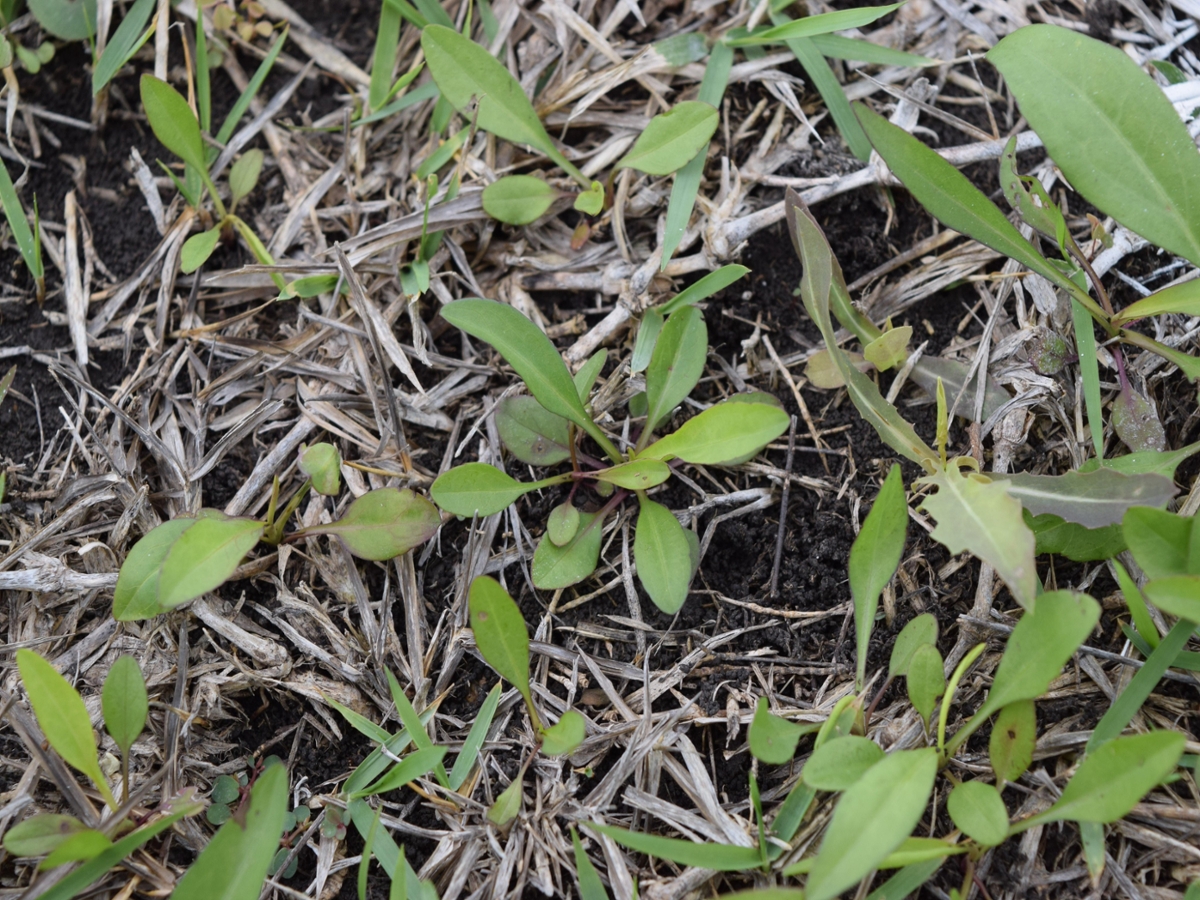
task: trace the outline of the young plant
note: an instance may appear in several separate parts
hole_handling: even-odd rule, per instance
[[[754,455],[786,429],[789,416],[759,394],[717,403],[658,440],[651,439],[670,419],[673,409],[688,396],[703,372],[707,353],[707,330],[699,308],[685,304],[671,312],[657,338],[647,369],[642,428],[632,448],[623,454],[593,418],[588,406],[592,388],[605,359],[603,351],[587,361],[573,379],[551,341],[528,319],[512,307],[489,300],[471,299],[447,303],[441,314],[453,325],[492,344],[523,380],[533,397],[510,397],[497,409],[497,426],[505,446],[517,459],[535,466],[571,461],[572,471],[533,482],[519,482],[489,464],[469,463],[444,472],[431,487],[431,497],[446,511],[468,518],[499,513],[528,491],[570,483],[568,499],[555,512],[533,555],[532,577],[535,587],[549,590],[567,587],[586,579],[597,567],[605,519],[631,494],[638,498],[639,514],[634,543],[634,559],[640,581],[656,607],[671,615],[685,602],[699,559],[699,544],[695,533],[682,527],[674,514],[648,496],[647,491],[665,482],[680,463],[711,465],[733,464]],[[579,510],[574,499],[584,485],[591,485],[603,503],[594,511]],[[577,445],[581,432],[592,438],[607,461],[592,457]]]
[[[274,544],[325,534],[338,536],[354,556],[382,562],[403,554],[432,537],[440,525],[440,516],[432,503],[408,489],[384,488],[371,491],[352,501],[339,520],[295,530],[285,535],[285,525],[311,487],[330,497],[340,490],[340,456],[330,444],[319,444],[302,448],[298,467],[309,476],[279,512],[280,483],[276,478],[265,520],[229,516],[215,509],[202,509],[195,516],[174,518],[150,531],[133,546],[121,567],[114,593],[113,618],[124,621],[146,619],[175,608],[219,587],[228,579],[259,541]]]

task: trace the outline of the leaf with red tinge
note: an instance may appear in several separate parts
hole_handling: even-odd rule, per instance
[[[1165,431],[1152,401],[1125,385],[1112,403],[1111,422],[1114,429],[1123,442],[1134,452],[1145,451],[1165,451],[1167,446]]]

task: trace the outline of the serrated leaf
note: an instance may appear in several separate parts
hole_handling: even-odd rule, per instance
[[[620,845],[650,856],[668,860],[684,865],[718,871],[739,871],[756,868],[762,863],[758,847],[745,847],[711,842],[703,843],[664,837],[617,827],[588,822],[586,827],[610,838]]]
[[[725,41],[731,46],[756,46],[787,41],[792,39],[817,36],[861,27],[872,23],[899,8],[901,3],[883,6],[855,8],[808,16],[786,24],[752,33],[745,37]]]
[[[671,468],[659,459],[635,459],[609,468],[587,473],[598,480],[629,490],[647,490],[664,482],[671,476]]]
[[[1142,68],[1118,48],[1058,26],[1034,25],[1016,30],[988,52],[988,59],[999,69],[1019,103],[1020,109],[1072,186],[1088,200],[1122,224],[1170,252],[1200,264],[1200,206],[1194,198],[1200,195],[1200,154],[1170,101]]]
[[[1146,317],[1164,314],[1180,314],[1191,317],[1200,315],[1200,280],[1193,279],[1182,283],[1171,286],[1136,301],[1118,312],[1113,319],[1114,324],[1125,324]]]
[[[191,236],[185,241],[180,254],[180,270],[186,274],[190,274],[200,268],[214,252],[221,235],[221,229],[219,225],[209,230]]]
[[[682,102],[651,119],[628,153],[614,166],[614,171],[628,167],[653,175],[668,175],[681,168],[707,146],[719,123],[719,113],[710,104],[694,100]]]
[[[937,524],[931,535],[955,554],[967,551],[991,564],[1020,604],[1028,609],[1033,607],[1038,584],[1035,562],[1035,541],[1022,516],[1021,503],[1009,494],[1007,484],[963,474],[953,465],[923,478],[918,483],[935,485],[938,491],[924,501],[922,508],[936,519]]]
[[[936,619],[931,613],[924,613],[915,617],[906,624],[897,637],[890,657],[888,677],[893,678],[906,675],[913,656],[920,647],[926,645],[935,645],[938,634],[938,624]]]
[[[673,409],[689,395],[703,373],[707,357],[708,334],[702,313],[695,306],[686,306],[669,317],[659,335],[645,376],[648,407],[645,428],[647,433],[654,431]]]
[[[684,530],[675,516],[664,506],[639,495],[639,514],[636,528],[633,552],[639,580],[654,603],[663,612],[671,616],[680,609],[687,598],[692,575],[689,564],[689,546]]]
[[[1159,475],[1128,475],[1102,467],[1087,473],[1071,472],[1059,476],[1019,474],[989,476],[995,482],[1005,485],[1009,494],[1034,516],[1049,513],[1089,528],[1097,528],[1121,522],[1127,510],[1135,506],[1163,507],[1177,492],[1172,480]]]
[[[772,765],[782,765],[790,761],[794,756],[799,739],[806,733],[806,727],[769,713],[769,705],[766,697],[760,697],[749,730],[748,741],[751,754],[760,761]]]
[[[876,500],[851,548],[849,559],[849,582],[854,606],[857,653],[857,684],[864,683],[868,648],[880,595],[894,574],[904,551],[908,513],[900,466],[893,465],[884,481]]]
[[[297,467],[311,479],[316,492],[325,496],[336,496],[340,489],[341,480],[340,476],[341,460],[340,454],[335,446],[326,442],[319,442],[302,449]]]
[[[579,510],[569,500],[553,508],[547,519],[546,534],[554,545],[561,547],[568,543],[578,531],[580,520]]]
[[[18,857],[42,856],[50,853],[71,837],[86,830],[87,826],[73,816],[61,814],[38,814],[21,821],[7,830],[3,839],[3,846],[6,851]]]
[[[262,169],[264,158],[263,152],[255,147],[245,151],[230,169],[228,178],[231,194],[231,205],[236,206],[242,199],[251,194],[257,185]]]
[[[124,756],[128,757],[129,749],[145,727],[148,711],[148,695],[144,679],[136,660],[130,656],[121,656],[113,664],[104,682],[102,690],[102,711],[106,729]]]
[[[827,791],[845,791],[860,780],[869,769],[885,758],[882,749],[872,741],[863,737],[849,735],[828,740],[816,748],[802,770],[802,776],[805,782],[814,788]]]
[[[433,503],[408,489],[383,488],[370,491],[355,500],[340,519],[332,523],[305,528],[305,534],[331,534],[340,537],[352,554],[361,559],[374,560],[387,560],[403,554],[434,536],[441,523],[440,515]]]
[[[520,692],[527,702],[531,702],[529,675],[529,640],[525,622],[518,606],[505,589],[488,575],[474,578],[469,591],[469,618],[477,647],[487,663],[503,678],[507,680]]]
[[[218,587],[230,576],[262,536],[263,523],[257,520],[230,517],[215,510],[205,510],[178,536],[166,554],[159,577],[157,602],[159,611],[170,610]]]
[[[1031,766],[1037,736],[1035,703],[1031,698],[1012,702],[1002,708],[996,718],[989,740],[989,759],[999,785],[1017,780]]]
[[[720,465],[759,451],[787,430],[790,420],[784,411],[772,405],[735,403],[726,401],[709,408],[686,422],[676,431],[658,440],[639,453],[637,457],[667,460],[678,457],[686,462],[703,465]]]
[[[1179,516],[1161,510],[1144,507],[1133,507],[1125,513],[1122,526],[1124,538],[1137,563],[1151,580],[1189,573],[1189,547],[1193,530],[1193,519]]]
[[[1120,523],[1094,529],[1064,520],[1057,515],[1045,514],[1034,517],[1025,511],[1025,520],[1035,535],[1036,552],[1039,556],[1047,553],[1061,555],[1074,561],[1092,561],[1110,559],[1127,548]]]
[[[523,483],[517,481],[494,466],[483,463],[467,463],[451,469],[439,476],[430,488],[430,495],[437,505],[448,512],[467,518],[477,515],[488,516],[502,511],[526,493],[544,486],[553,480]]]
[[[482,203],[484,210],[489,216],[507,224],[518,225],[530,224],[545,214],[557,198],[559,192],[541,179],[526,175],[511,175],[502,177],[485,188],[482,193]]]
[[[521,461],[536,466],[548,466],[568,460],[570,456],[569,421],[545,409],[534,397],[526,396],[507,397],[497,405],[495,420],[501,440],[512,455]]]
[[[583,716],[574,710],[566,710],[557,723],[543,731],[541,749],[544,754],[551,757],[568,755],[574,752],[583,741],[586,734],[586,725]]]
[[[207,167],[203,141],[198,122],[186,100],[170,85],[150,75],[142,75],[140,83],[141,99],[147,118],[156,137],[169,150],[198,172],[207,172]]]
[[[1111,423],[1114,430],[1120,438],[1132,452],[1157,451],[1165,451],[1167,443],[1165,430],[1159,418],[1153,402],[1127,386],[1123,386],[1112,402],[1111,413]]]
[[[993,785],[976,780],[958,784],[947,797],[947,811],[956,826],[979,845],[986,847],[996,846],[1006,839],[1009,825],[1008,814],[1001,796]]]
[[[926,807],[936,775],[938,762],[936,749],[893,752],[868,770],[839,800],[806,884],[807,900],[830,900],[859,881],[893,851],[899,848],[917,824]]]
[[[921,716],[927,727],[937,701],[945,691],[946,681],[944,676],[942,655],[933,644],[924,644],[916,648],[910,661],[906,675],[907,692],[911,703]]]
[[[571,586],[585,579],[595,571],[601,546],[603,522],[596,513],[581,513],[578,531],[566,545],[558,547],[544,535],[535,550],[531,568],[532,579],[536,587],[543,590],[552,590]]]

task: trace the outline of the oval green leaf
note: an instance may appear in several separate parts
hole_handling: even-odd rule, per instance
[[[29,0],[28,5],[29,10],[45,30],[61,40],[75,42],[86,40],[95,36],[97,17],[97,7],[96,0]]]
[[[489,576],[481,576],[474,579],[470,587],[468,601],[470,622],[477,648],[488,664],[503,678],[507,680],[529,701],[530,696],[529,677],[529,640],[524,618],[517,604],[500,584]]]
[[[263,523],[257,520],[229,517],[215,510],[205,510],[203,515],[192,522],[172,545],[163,563],[158,588],[158,605],[160,611],[172,609],[220,586],[234,571],[262,536]]]
[[[144,729],[148,713],[148,695],[144,679],[136,660],[130,656],[121,656],[112,665],[102,688],[102,711],[106,730],[127,758],[131,746]]]
[[[1144,590],[1146,598],[1161,610],[1192,622],[1200,622],[1200,576],[1192,575],[1166,577],[1152,580],[1145,585]]]
[[[946,683],[943,666],[943,657],[933,644],[924,644],[916,649],[910,662],[906,676],[906,686],[910,701],[927,725],[937,701],[945,691]]]
[[[750,751],[755,758],[770,765],[782,765],[790,761],[794,756],[798,742],[805,732],[805,727],[769,713],[769,705],[766,697],[760,697],[749,730],[748,740]]]
[[[936,619],[931,613],[924,613],[915,617],[907,623],[896,638],[890,658],[888,676],[890,678],[907,675],[913,655],[922,645],[935,645],[938,634],[938,624]]]
[[[199,125],[186,100],[170,85],[150,75],[143,75],[140,82],[140,92],[145,113],[155,135],[166,148],[199,172],[207,172],[205,152]]]
[[[558,196],[558,191],[541,179],[526,175],[510,175],[501,178],[486,187],[481,194],[484,211],[491,217],[503,223],[514,225],[524,225],[532,223],[545,214]]]
[[[522,462],[537,466],[550,466],[570,459],[569,423],[567,419],[550,412],[532,396],[514,396],[503,399],[496,407],[495,421],[501,440],[510,453]]]
[[[306,529],[306,533],[321,533],[337,535],[342,539],[352,554],[361,559],[381,561],[394,558],[425,542],[435,534],[441,523],[440,515],[433,503],[408,489],[383,488],[371,491],[355,500],[342,518],[333,523]]]
[[[1189,546],[1193,529],[1193,518],[1178,516],[1162,510],[1135,506],[1127,511],[1122,521],[1123,536],[1136,561],[1150,579],[1157,579],[1189,573]]]
[[[662,612],[672,615],[680,609],[686,600],[691,581],[689,560],[690,548],[683,528],[670,509],[639,495],[640,509],[634,541],[634,559],[639,579],[651,599]]]
[[[954,824],[975,842],[985,847],[995,846],[1003,842],[1007,836],[1009,824],[1008,814],[1001,796],[993,785],[978,780],[961,783],[954,788],[947,799],[947,810]]]
[[[581,513],[578,531],[568,543],[561,547],[557,546],[544,535],[539,542],[534,554],[531,569],[532,580],[536,587],[543,590],[553,590],[571,586],[590,576],[596,567],[601,546],[603,522],[596,513]]]
[[[582,715],[573,710],[566,710],[556,724],[542,731],[541,751],[548,756],[564,756],[574,752],[584,740],[587,726]]]
[[[303,473],[311,479],[313,488],[317,493],[327,496],[335,496],[340,490],[340,476],[341,458],[336,446],[326,442],[320,442],[302,449],[298,465]]]
[[[883,6],[855,8],[808,16],[786,24],[766,29],[742,38],[726,41],[730,46],[756,46],[764,44],[780,43],[799,38],[812,37],[861,27],[872,23],[899,8],[900,3]]]
[[[699,309],[689,304],[670,316],[659,334],[646,373],[646,389],[648,405],[645,428],[648,433],[654,431],[673,409],[689,395],[703,373],[707,357],[708,335],[703,316]]]
[[[113,617],[119,621],[130,621],[150,618],[162,611],[158,603],[159,583],[163,563],[174,544],[183,532],[196,521],[190,518],[176,518],[156,527],[145,535],[132,547],[120,569],[114,592]]]
[[[88,829],[84,823],[70,815],[58,814],[37,814],[8,829],[3,838],[3,849],[16,856],[23,857],[40,856],[49,854],[71,837]]]
[[[244,152],[231,168],[228,176],[232,202],[235,205],[254,190],[258,182],[263,164],[264,156],[263,152],[255,147]]]
[[[636,459],[628,462],[589,474],[599,480],[629,490],[647,490],[664,482],[671,476],[671,468],[659,459]]]
[[[1032,762],[1037,733],[1035,704],[1032,699],[1014,701],[1002,708],[996,718],[989,740],[989,759],[998,784],[1014,781],[1027,771]]]
[[[686,462],[703,465],[719,465],[746,455],[756,453],[787,430],[790,419],[786,412],[772,405],[723,402],[708,409],[684,423],[677,431],[658,440],[638,454],[639,458],[649,458],[667,460],[678,457]]]
[[[214,251],[221,235],[221,227],[217,226],[209,230],[191,236],[183,245],[180,256],[180,268],[185,274],[189,274],[197,270],[207,261]]]
[[[579,510],[569,500],[554,507],[547,519],[546,534],[555,546],[561,547],[568,543],[578,531],[580,520]]]
[[[475,515],[488,516],[502,511],[522,495],[541,486],[542,482],[523,483],[515,480],[494,466],[483,463],[467,463],[451,469],[441,475],[430,488],[430,494],[435,503],[443,509],[456,515],[470,518]]]
[[[834,791],[844,791],[860,780],[870,769],[884,758],[883,750],[872,741],[863,737],[850,735],[831,739],[821,744],[805,764],[802,774],[805,783],[819,790]]]
[[[684,101],[653,118],[628,152],[613,169],[633,168],[648,174],[661,176],[670,174],[681,168],[707,146],[719,123],[719,113],[712,105],[699,101]]]

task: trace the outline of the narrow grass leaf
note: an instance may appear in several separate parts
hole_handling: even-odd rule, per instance
[[[578,836],[576,829],[572,826],[570,830],[572,841],[574,859],[576,867],[576,877],[581,900],[609,900],[608,895],[596,869],[587,855]]]
[[[646,855],[675,862],[682,865],[718,871],[739,871],[756,868],[760,863],[760,853],[757,847],[745,847],[711,842],[699,843],[689,840],[670,838],[597,823],[586,823],[587,827],[610,838],[619,844]]]
[[[482,194],[483,209],[488,215],[504,223],[514,225],[524,225],[532,223],[544,215],[558,197],[559,192],[543,180],[533,176],[523,175],[510,175],[502,177],[485,188]]]
[[[791,39],[809,37],[862,27],[872,23],[899,8],[900,3],[890,5],[850,9],[810,16],[778,26],[754,32],[745,37],[726,41],[731,46],[757,46],[765,44],[778,43]]]
[[[552,590],[568,587],[582,581],[594,572],[598,561],[601,546],[603,521],[597,513],[581,513],[578,530],[573,538],[560,548],[545,536],[538,543],[531,566],[531,575],[535,586],[543,590]]]
[[[669,416],[672,410],[689,395],[703,373],[707,359],[708,333],[704,318],[699,309],[689,305],[680,309],[668,318],[659,335],[645,376],[648,407],[645,428],[647,435]]]
[[[1033,699],[1013,701],[1002,708],[996,718],[989,740],[989,759],[998,784],[1015,781],[1027,771],[1032,762],[1037,736],[1036,709]]]
[[[120,24],[108,42],[93,72],[92,85],[93,95],[98,94],[112,79],[146,38],[143,34],[156,4],[156,0],[136,0],[126,13]]]
[[[860,689],[864,681],[868,647],[880,595],[896,571],[904,550],[908,512],[900,466],[893,465],[884,481],[876,500],[851,548],[849,559],[849,582],[854,606],[857,653],[857,683]]]
[[[639,494],[639,513],[636,529],[633,554],[639,580],[654,603],[663,612],[671,616],[680,609],[687,598],[692,573],[688,564],[689,549],[684,530],[675,516],[668,508]]]
[[[131,656],[123,655],[114,662],[104,682],[101,696],[103,717],[106,729],[124,756],[128,756],[129,749],[145,727],[148,711],[148,695],[144,679],[136,660]]]
[[[3,207],[6,218],[26,266],[37,281],[44,277],[42,266],[39,245],[30,226],[25,212],[5,164],[0,163],[0,203]]]
[[[526,493],[544,486],[544,482],[519,482],[494,466],[483,463],[467,463],[451,469],[439,476],[430,488],[430,495],[437,505],[448,512],[468,518],[475,515],[486,516],[500,512]]]
[[[835,34],[813,35],[810,39],[817,50],[825,57],[888,66],[898,66],[921,67],[936,65],[938,61],[928,57],[896,50],[867,40],[843,37]]]
[[[487,663],[503,678],[509,681],[528,701],[530,696],[529,677],[529,640],[524,618],[515,602],[504,588],[494,579],[488,576],[474,578],[469,591],[469,616],[477,647]]]
[[[586,724],[582,714],[568,709],[563,713],[558,722],[541,733],[542,742],[541,749],[544,754],[551,757],[564,756],[573,753],[583,741],[586,735]]]
[[[213,510],[207,510],[187,527],[172,544],[163,561],[158,587],[158,603],[160,611],[170,610],[218,587],[229,577],[262,536],[263,522],[251,519],[230,517]]]
[[[1059,476],[1022,474],[998,475],[992,479],[1007,486],[1009,495],[1019,500],[1024,508],[1034,515],[1050,513],[1089,528],[1097,528],[1120,523],[1127,509],[1136,506],[1164,507],[1177,492],[1173,480],[1157,474],[1127,475],[1101,466],[1087,473],[1069,472]]]
[[[968,847],[952,843],[947,840],[932,838],[909,837],[894,851],[887,856],[879,865],[879,869],[895,869],[935,859],[942,860],[951,855],[956,855],[968,852]]]
[[[390,769],[375,782],[352,794],[355,799],[370,796],[381,795],[400,788],[414,780],[422,777],[437,769],[448,749],[444,747],[430,745],[422,749],[415,750]]]
[[[402,687],[390,669],[385,669],[391,695],[402,723],[411,736],[416,747],[423,750],[431,748],[435,745],[425,729],[425,725],[405,693]],[[448,786],[448,777],[440,762],[435,768],[435,774],[439,782],[443,787]]]
[[[502,690],[502,683],[498,682],[488,694],[476,715],[475,719],[451,770],[449,776],[449,786],[451,790],[458,791],[466,781],[477,760],[495,716]]]
[[[865,161],[870,158],[871,144],[862,126],[857,119],[840,82],[812,37],[798,37],[785,41],[786,45],[801,65],[823,100],[847,146],[858,159]],[[783,22],[783,15],[774,15],[772,21]]]
[[[434,504],[409,489],[382,488],[371,491],[355,500],[340,519],[332,523],[306,528],[305,534],[331,534],[340,537],[352,554],[361,559],[383,561],[401,555],[431,538],[441,524],[440,516]]]
[[[683,167],[702,149],[707,146],[719,123],[719,115],[715,107],[701,101],[685,101],[653,117],[631,148],[614,166],[614,171],[623,168],[632,168],[651,175],[668,175]]]
[[[938,620],[930,613],[924,613],[915,617],[906,624],[895,640],[889,662],[888,677],[892,678],[907,675],[913,656],[922,645],[935,645],[938,634]]]
[[[814,751],[802,770],[802,776],[805,782],[818,790],[833,791],[844,791],[859,781],[870,769],[884,758],[884,751],[876,744],[867,738],[851,735],[827,740]]]
[[[748,741],[751,754],[760,761],[772,765],[782,765],[790,761],[794,756],[798,742],[806,731],[805,727],[770,713],[767,697],[760,697],[749,730]]]
[[[537,466],[549,466],[570,459],[569,423],[567,419],[549,411],[532,396],[516,396],[506,398],[497,405],[495,416],[496,426],[504,446],[520,461]]]
[[[658,309],[664,316],[672,314],[686,306],[701,302],[735,283],[751,271],[747,267],[736,264],[729,264],[711,272],[677,294]]]
[[[602,348],[592,355],[576,372],[573,378],[580,399],[586,406],[588,399],[603,368],[608,356],[608,351]]]
[[[720,465],[759,451],[786,430],[790,420],[784,411],[772,405],[723,402],[708,409],[689,420],[675,432],[655,442],[638,454],[639,458],[667,459],[680,458],[686,462],[703,465]]]
[[[941,857],[906,866],[890,878],[882,885],[867,896],[867,900],[904,900],[930,880],[940,867],[945,857]]]
[[[286,27],[274,41],[257,69],[237,99],[224,120],[216,136],[217,144],[224,145],[228,143],[241,119],[266,80],[286,41],[288,33]]]
[[[390,92],[392,74],[395,67],[401,25],[403,17],[398,9],[385,1],[381,6],[374,50],[372,56],[370,80],[368,90],[368,109],[373,112],[379,110],[386,102]]]

